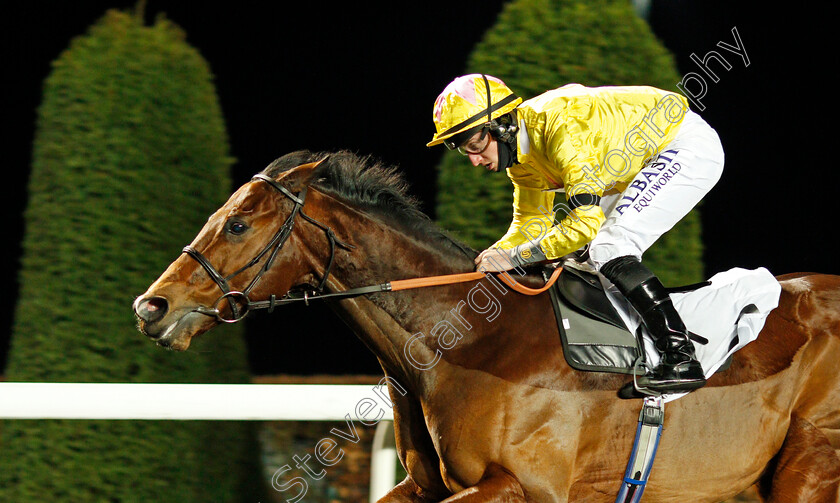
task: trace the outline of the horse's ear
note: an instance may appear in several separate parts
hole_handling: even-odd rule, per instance
[[[321,165],[328,157],[324,157],[324,158],[316,162],[309,163],[300,165],[285,172],[280,178],[292,192],[298,192],[307,186],[308,186],[315,174],[317,167]]]

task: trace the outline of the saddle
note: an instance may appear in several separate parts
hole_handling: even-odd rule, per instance
[[[549,292],[559,331],[565,359],[570,366],[577,370],[642,375],[647,371],[645,353],[642,343],[641,326],[636,333],[630,331],[608,298],[603,286],[596,274],[566,266]],[[692,285],[670,289],[670,292],[690,291],[709,284],[709,281]],[[696,341],[702,344],[704,340],[697,335]],[[728,368],[728,361],[719,371]]]
[[[636,363],[644,361],[644,351],[641,345],[641,338],[629,330],[622,319],[609,300],[598,277],[594,274],[567,267],[549,290],[560,334],[565,359],[572,368],[578,370],[642,375],[645,369]]]

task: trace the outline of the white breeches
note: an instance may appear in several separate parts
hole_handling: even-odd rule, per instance
[[[600,203],[607,218],[589,248],[590,263],[598,270],[607,262],[621,256],[634,256],[641,259],[642,255],[659,237],[672,228],[709,192],[721,176],[724,162],[724,153],[717,133],[696,113],[688,110],[674,140],[662,148],[657,157],[649,161],[622,193],[604,196]]]

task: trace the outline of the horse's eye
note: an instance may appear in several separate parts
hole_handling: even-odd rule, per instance
[[[228,223],[227,228],[228,232],[234,235],[240,235],[244,233],[244,232],[248,230],[248,226],[240,221],[232,221]]]

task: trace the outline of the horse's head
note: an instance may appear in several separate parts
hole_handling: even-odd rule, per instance
[[[178,350],[187,350],[192,338],[207,331],[220,323],[238,321],[246,314],[254,298],[269,298],[271,294],[286,293],[294,286],[313,282],[312,267],[307,266],[309,259],[299,245],[299,236],[293,231],[303,218],[313,221],[301,211],[309,181],[318,163],[308,163],[273,176],[261,173],[237,190],[223,206],[213,214],[194,240],[134,304],[139,330],[163,346]]]

